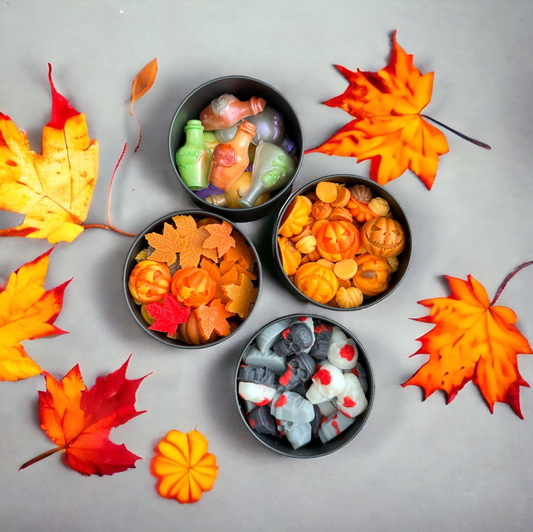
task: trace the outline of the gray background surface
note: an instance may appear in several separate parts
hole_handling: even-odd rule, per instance
[[[391,31],[398,29],[398,40],[422,72],[435,71],[434,93],[426,113],[493,146],[489,153],[447,133],[450,152],[441,158],[434,188],[430,193],[410,171],[387,186],[408,213],[414,237],[414,257],[406,280],[387,300],[360,313],[323,312],[352,330],[368,351],[375,371],[376,399],[368,424],[353,442],[331,456],[306,462],[277,456],[254,440],[242,424],[234,404],[232,377],[240,350],[259,327],[283,314],[314,312],[285,291],[274,271],[269,249],[273,216],[240,227],[259,248],[265,271],[262,296],[257,309],[238,334],[220,346],[196,352],[178,351],[148,337],[131,318],[122,293],[121,269],[133,239],[96,229],[86,231],[71,244],[59,244],[52,254],[46,285],[49,289],[72,277],[57,325],[71,334],[25,342],[27,353],[59,379],[78,362],[88,386],[99,376],[115,370],[133,353],[127,376],[134,379],[153,371],[137,392],[137,408],[148,412],[111,432],[111,438],[142,457],[135,469],[106,478],[85,477],[63,466],[57,454],[19,473],[20,464],[53,446],[39,427],[37,391],[45,388],[41,376],[15,383],[0,383],[0,531],[280,530],[527,531],[533,526],[531,451],[533,436],[533,391],[521,388],[523,422],[505,404],[497,404],[492,416],[474,384],[468,384],[448,407],[439,392],[423,403],[420,389],[399,387],[423,364],[425,356],[409,358],[430,326],[408,319],[426,315],[418,300],[449,295],[443,274],[465,279],[469,273],[485,286],[491,298],[508,271],[533,257],[531,149],[533,110],[531,103],[533,2],[239,1],[232,2],[12,1],[0,3],[0,109],[27,131],[33,149],[39,151],[41,131],[51,112],[46,62],[53,63],[56,88],[87,116],[91,138],[99,139],[100,172],[87,222],[105,223],[108,182],[125,140],[130,146],[114,183],[111,215],[117,227],[136,233],[164,214],[192,207],[173,175],[166,149],[169,122],[180,101],[200,84],[222,75],[241,74],[264,80],[285,94],[300,115],[308,149],[321,143],[351,118],[345,112],[318,103],[341,93],[347,84],[331,65],[375,71],[388,64]],[[157,496],[148,467],[154,445],[170,428],[186,432],[196,427],[205,434],[221,468],[216,485],[195,505],[183,506]],[[519,329],[533,340],[532,267],[515,276],[498,301],[517,312]],[[322,175],[349,173],[368,176],[369,164],[312,153],[305,157],[295,187]],[[145,135],[139,153],[133,154],[138,132],[127,105],[132,81],[139,70],[157,56],[160,70],[153,89],[135,105]],[[0,243],[0,279],[49,248],[48,242],[5,238]],[[519,368],[526,381],[533,382],[533,357],[519,356]],[[0,212],[0,227],[15,225],[21,217]]]

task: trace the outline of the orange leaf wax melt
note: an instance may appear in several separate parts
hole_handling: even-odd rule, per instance
[[[198,502],[204,492],[211,490],[218,475],[218,467],[215,456],[208,452],[208,441],[201,433],[195,430],[185,434],[176,430],[171,430],[158,444],[155,450],[155,454],[150,463],[151,474],[158,479],[156,488],[159,495],[165,498],[174,499],[181,504]]]
[[[212,300],[215,295],[216,289],[216,284],[211,278],[205,269],[197,268],[183,268],[175,273],[172,278],[171,289],[172,294],[181,302],[190,307],[196,307],[207,304]]]
[[[164,223],[163,233],[151,233],[144,235],[149,245],[155,249],[150,256],[150,260],[161,262],[165,262],[168,266],[172,266],[176,261],[176,254],[185,250],[188,243],[188,238],[181,238],[176,230],[169,223]]]
[[[214,299],[208,306],[202,305],[195,311],[197,316],[200,329],[200,331],[204,339],[209,339],[214,331],[221,336],[226,336],[230,334],[230,326],[226,319],[233,316],[234,313],[227,311],[220,299]]]
[[[256,258],[253,249],[247,245],[245,237],[241,234],[233,230],[231,237],[232,236],[235,242],[235,246],[229,249],[224,256],[224,260],[227,261],[238,262],[243,268],[248,269],[252,263],[256,262]]]
[[[217,335],[213,330],[213,332],[209,339],[205,339],[201,333],[200,327],[196,313],[192,310],[186,322],[179,325],[178,329],[179,337],[184,343],[191,345],[204,345],[214,341],[217,339]]]
[[[210,236],[204,240],[202,247],[208,249],[217,249],[218,257],[222,257],[227,251],[235,246],[235,240],[231,237],[232,227],[228,222],[222,221],[221,225],[217,223],[213,224],[205,225],[205,229],[209,232]]]
[[[356,259],[358,267],[357,273],[353,278],[353,282],[356,287],[360,289],[363,294],[367,296],[375,296],[383,292],[388,288],[391,275],[391,267],[386,259],[369,254],[358,255]]]
[[[294,282],[298,290],[311,299],[322,304],[328,303],[335,295],[338,289],[338,281],[332,270],[318,263],[311,262],[303,265],[299,268],[295,275]]]
[[[243,320],[249,315],[258,295],[258,288],[254,288],[253,284],[249,277],[243,274],[240,274],[239,279],[239,284],[226,285],[222,289],[230,301],[226,306],[226,310],[238,314]]]
[[[285,237],[290,237],[301,232],[307,223],[309,215],[311,211],[308,202],[304,200],[300,195],[296,198],[287,209],[286,214],[287,218],[283,222],[279,230],[280,234]]]
[[[179,215],[172,218],[176,226],[176,231],[180,238],[187,238],[187,245],[180,253],[180,264],[183,268],[192,267],[197,267],[200,261],[201,254],[217,263],[217,254],[215,249],[207,249],[203,247],[203,243],[211,234],[203,227],[198,227],[195,219],[189,215]]]
[[[169,269],[165,264],[151,260],[144,260],[137,264],[130,275],[128,286],[130,292],[135,301],[141,303],[147,303],[161,300],[170,289],[171,277]]]
[[[354,225],[346,221],[333,221],[322,227],[319,231],[317,237],[317,248],[321,256],[326,259],[332,261],[337,261],[354,257],[360,246],[360,239],[358,230]]]
[[[362,243],[367,251],[371,254],[385,258],[393,257],[401,253],[405,247],[406,241],[404,231],[400,224],[395,220],[383,216],[367,222],[361,230]]]

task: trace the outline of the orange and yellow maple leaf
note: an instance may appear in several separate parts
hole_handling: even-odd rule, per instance
[[[25,340],[66,333],[55,326],[54,322],[61,311],[64,291],[70,280],[53,289],[45,291],[43,287],[48,267],[50,250],[34,260],[24,265],[10,275],[5,289],[0,289],[0,381],[16,381],[40,374],[43,370],[28,355],[21,344]]]
[[[392,52],[388,66],[376,72],[352,71],[338,65],[336,67],[350,84],[343,94],[323,103],[328,106],[341,108],[355,118],[323,144],[304,153],[321,152],[326,154],[357,158],[358,162],[371,159],[370,178],[383,185],[400,176],[408,169],[412,170],[430,190],[436,175],[439,156],[448,152],[448,143],[443,133],[425,120],[420,113],[431,101],[434,73],[421,74],[413,64],[413,56],[406,53],[397,43],[394,31]]]
[[[154,248],[154,252],[150,254],[150,259],[161,262],[165,262],[168,266],[172,266],[176,261],[176,253],[182,252],[187,248],[188,238],[181,238],[176,230],[169,224],[166,223],[164,225],[163,233],[150,233],[144,236],[149,244]]]
[[[187,239],[187,246],[180,254],[180,264],[183,268],[192,267],[197,267],[200,261],[200,257],[203,256],[217,262],[217,254],[215,249],[207,249],[202,247],[203,243],[210,235],[208,231],[203,227],[198,228],[195,220],[192,216],[186,215],[179,215],[173,217],[176,227],[176,231],[179,237]]]
[[[8,116],[0,113],[0,209],[26,215],[23,221],[18,227],[0,230],[0,236],[17,236],[35,238],[45,238],[51,243],[63,241],[71,242],[83,231],[82,222],[86,219],[97,178],[98,168],[98,142],[89,138],[85,116],[74,109],[66,99],[56,91],[52,81],[50,66],[49,77],[52,93],[52,118],[43,130],[42,155],[30,150],[27,135],[16,126]]]
[[[522,419],[519,391],[521,386],[529,386],[518,372],[517,355],[533,353],[527,340],[516,327],[517,316],[510,308],[493,305],[489,300],[485,288],[470,275],[467,281],[446,276],[451,290],[451,296],[424,300],[418,303],[430,309],[430,315],[417,320],[436,325],[433,329],[418,339],[423,344],[415,354],[428,354],[430,359],[402,386],[417,385],[424,390],[426,398],[439,389],[447,394],[449,404],[465,384],[472,380],[479,388],[492,413],[496,401],[509,404],[515,413]]]

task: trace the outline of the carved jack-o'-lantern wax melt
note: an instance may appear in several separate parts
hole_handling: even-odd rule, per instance
[[[127,288],[133,302],[128,298],[130,309],[140,324],[159,340],[176,347],[209,345],[226,337],[237,329],[250,314],[258,296],[261,270],[255,251],[243,235],[226,220],[217,216],[206,217],[199,210],[167,217],[152,224],[135,243],[126,262],[125,273]]]
[[[388,201],[364,184],[358,183],[350,186],[350,178],[342,178],[338,182],[328,179],[315,182],[314,186],[305,187],[290,203],[281,215],[278,224],[278,253],[283,265],[283,269],[291,282],[303,295],[317,303],[335,308],[355,308],[388,290],[393,273],[398,269],[398,256],[404,251],[409,238],[400,222],[394,218]]]

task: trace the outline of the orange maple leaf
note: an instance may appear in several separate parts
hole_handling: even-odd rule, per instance
[[[430,315],[416,320],[436,324],[433,329],[418,339],[423,344],[415,354],[429,354],[429,360],[402,386],[415,385],[422,387],[426,398],[439,389],[447,393],[447,403],[451,402],[466,383],[472,380],[479,388],[492,413],[495,402],[508,403],[516,414],[522,419],[519,394],[520,386],[529,386],[518,372],[517,354],[533,354],[527,339],[516,328],[517,316],[510,308],[493,305],[502,289],[517,269],[505,281],[493,301],[489,302],[486,289],[470,275],[467,281],[445,276],[452,292],[451,296],[420,301],[421,305],[430,308]]]
[[[66,333],[53,324],[62,309],[64,291],[70,280],[53,289],[45,291],[43,287],[48,267],[49,256],[53,248],[36,259],[24,265],[10,275],[5,289],[0,289],[0,381],[16,381],[40,374],[43,370],[29,357],[21,344],[21,341]]]
[[[219,336],[227,336],[230,332],[230,327],[226,319],[234,315],[234,313],[226,311],[226,306],[222,303],[220,299],[215,299],[208,304],[208,306],[202,305],[195,310],[202,336],[206,339],[210,339],[213,329]]]
[[[215,456],[208,452],[208,441],[201,433],[195,430],[185,434],[176,430],[171,430],[158,444],[155,450],[156,454],[151,461],[150,467],[152,475],[158,479],[156,490],[163,498],[175,499],[181,504],[198,502],[204,492],[211,490],[218,475],[218,467]]]
[[[256,261],[255,254],[252,248],[247,245],[245,237],[234,230],[232,234],[235,242],[235,246],[228,250],[225,254],[224,259],[227,261],[237,262],[245,269],[249,268],[252,263]]]
[[[16,126],[8,116],[0,113],[0,208],[25,215],[24,221],[17,227],[1,230],[0,236],[18,236],[34,238],[45,238],[51,243],[62,241],[72,242],[83,230],[82,222],[86,219],[97,178],[98,168],[98,142],[89,138],[85,116],[74,109],[66,99],[56,91],[51,78],[51,68],[49,64],[49,77],[52,93],[52,119],[43,129],[42,156],[30,150],[27,135]]]
[[[202,246],[208,249],[217,249],[218,257],[222,257],[227,251],[235,246],[235,240],[231,237],[232,227],[228,222],[222,220],[222,224],[210,224],[203,227],[211,234],[203,243]]]
[[[135,467],[135,461],[140,458],[126,449],[124,445],[118,445],[107,439],[111,429],[125,423],[143,412],[135,410],[135,394],[144,377],[129,381],[125,376],[130,358],[120,368],[106,376],[97,378],[93,387],[87,389],[77,365],[59,381],[45,371],[46,391],[39,394],[41,428],[57,447],[23,464],[20,470],[56,452],[63,452],[63,460],[66,465],[83,474],[109,475]]]
[[[436,175],[439,156],[448,152],[448,142],[441,131],[428,123],[420,114],[431,100],[434,72],[423,75],[413,64],[413,56],[406,53],[397,43],[394,31],[392,51],[389,64],[378,72],[350,71],[340,65],[335,66],[350,83],[344,94],[322,103],[331,107],[340,107],[355,118],[319,147],[308,150],[304,153],[321,152],[326,154],[358,158],[358,162],[371,159],[370,178],[383,185],[401,175],[410,168],[430,190]]]
[[[149,255],[150,260],[165,262],[169,266],[173,265],[176,261],[176,253],[185,251],[189,239],[185,238],[181,238],[176,230],[169,223],[164,223],[163,234],[153,232],[155,233],[146,234],[145,237],[149,244],[155,251]]]
[[[216,290],[214,299],[221,299],[225,304],[228,300],[223,291],[223,286],[229,284],[234,284],[238,282],[239,272],[235,266],[231,267],[226,273],[222,274],[221,269],[225,261],[223,261],[219,267],[214,263],[208,259],[201,259],[200,268],[204,269],[216,284]]]
[[[199,263],[201,255],[214,261],[217,262],[217,255],[216,250],[202,247],[203,243],[209,236],[208,231],[203,227],[198,228],[195,219],[189,215],[179,215],[173,217],[178,235],[182,238],[187,238],[188,243],[186,247],[180,254],[180,264],[183,268],[192,267],[197,267]]]
[[[226,305],[226,309],[239,315],[243,320],[249,315],[258,295],[258,288],[255,288],[252,282],[248,276],[244,274],[240,274],[239,277],[240,284],[231,284],[223,286],[223,291],[230,300]]]

